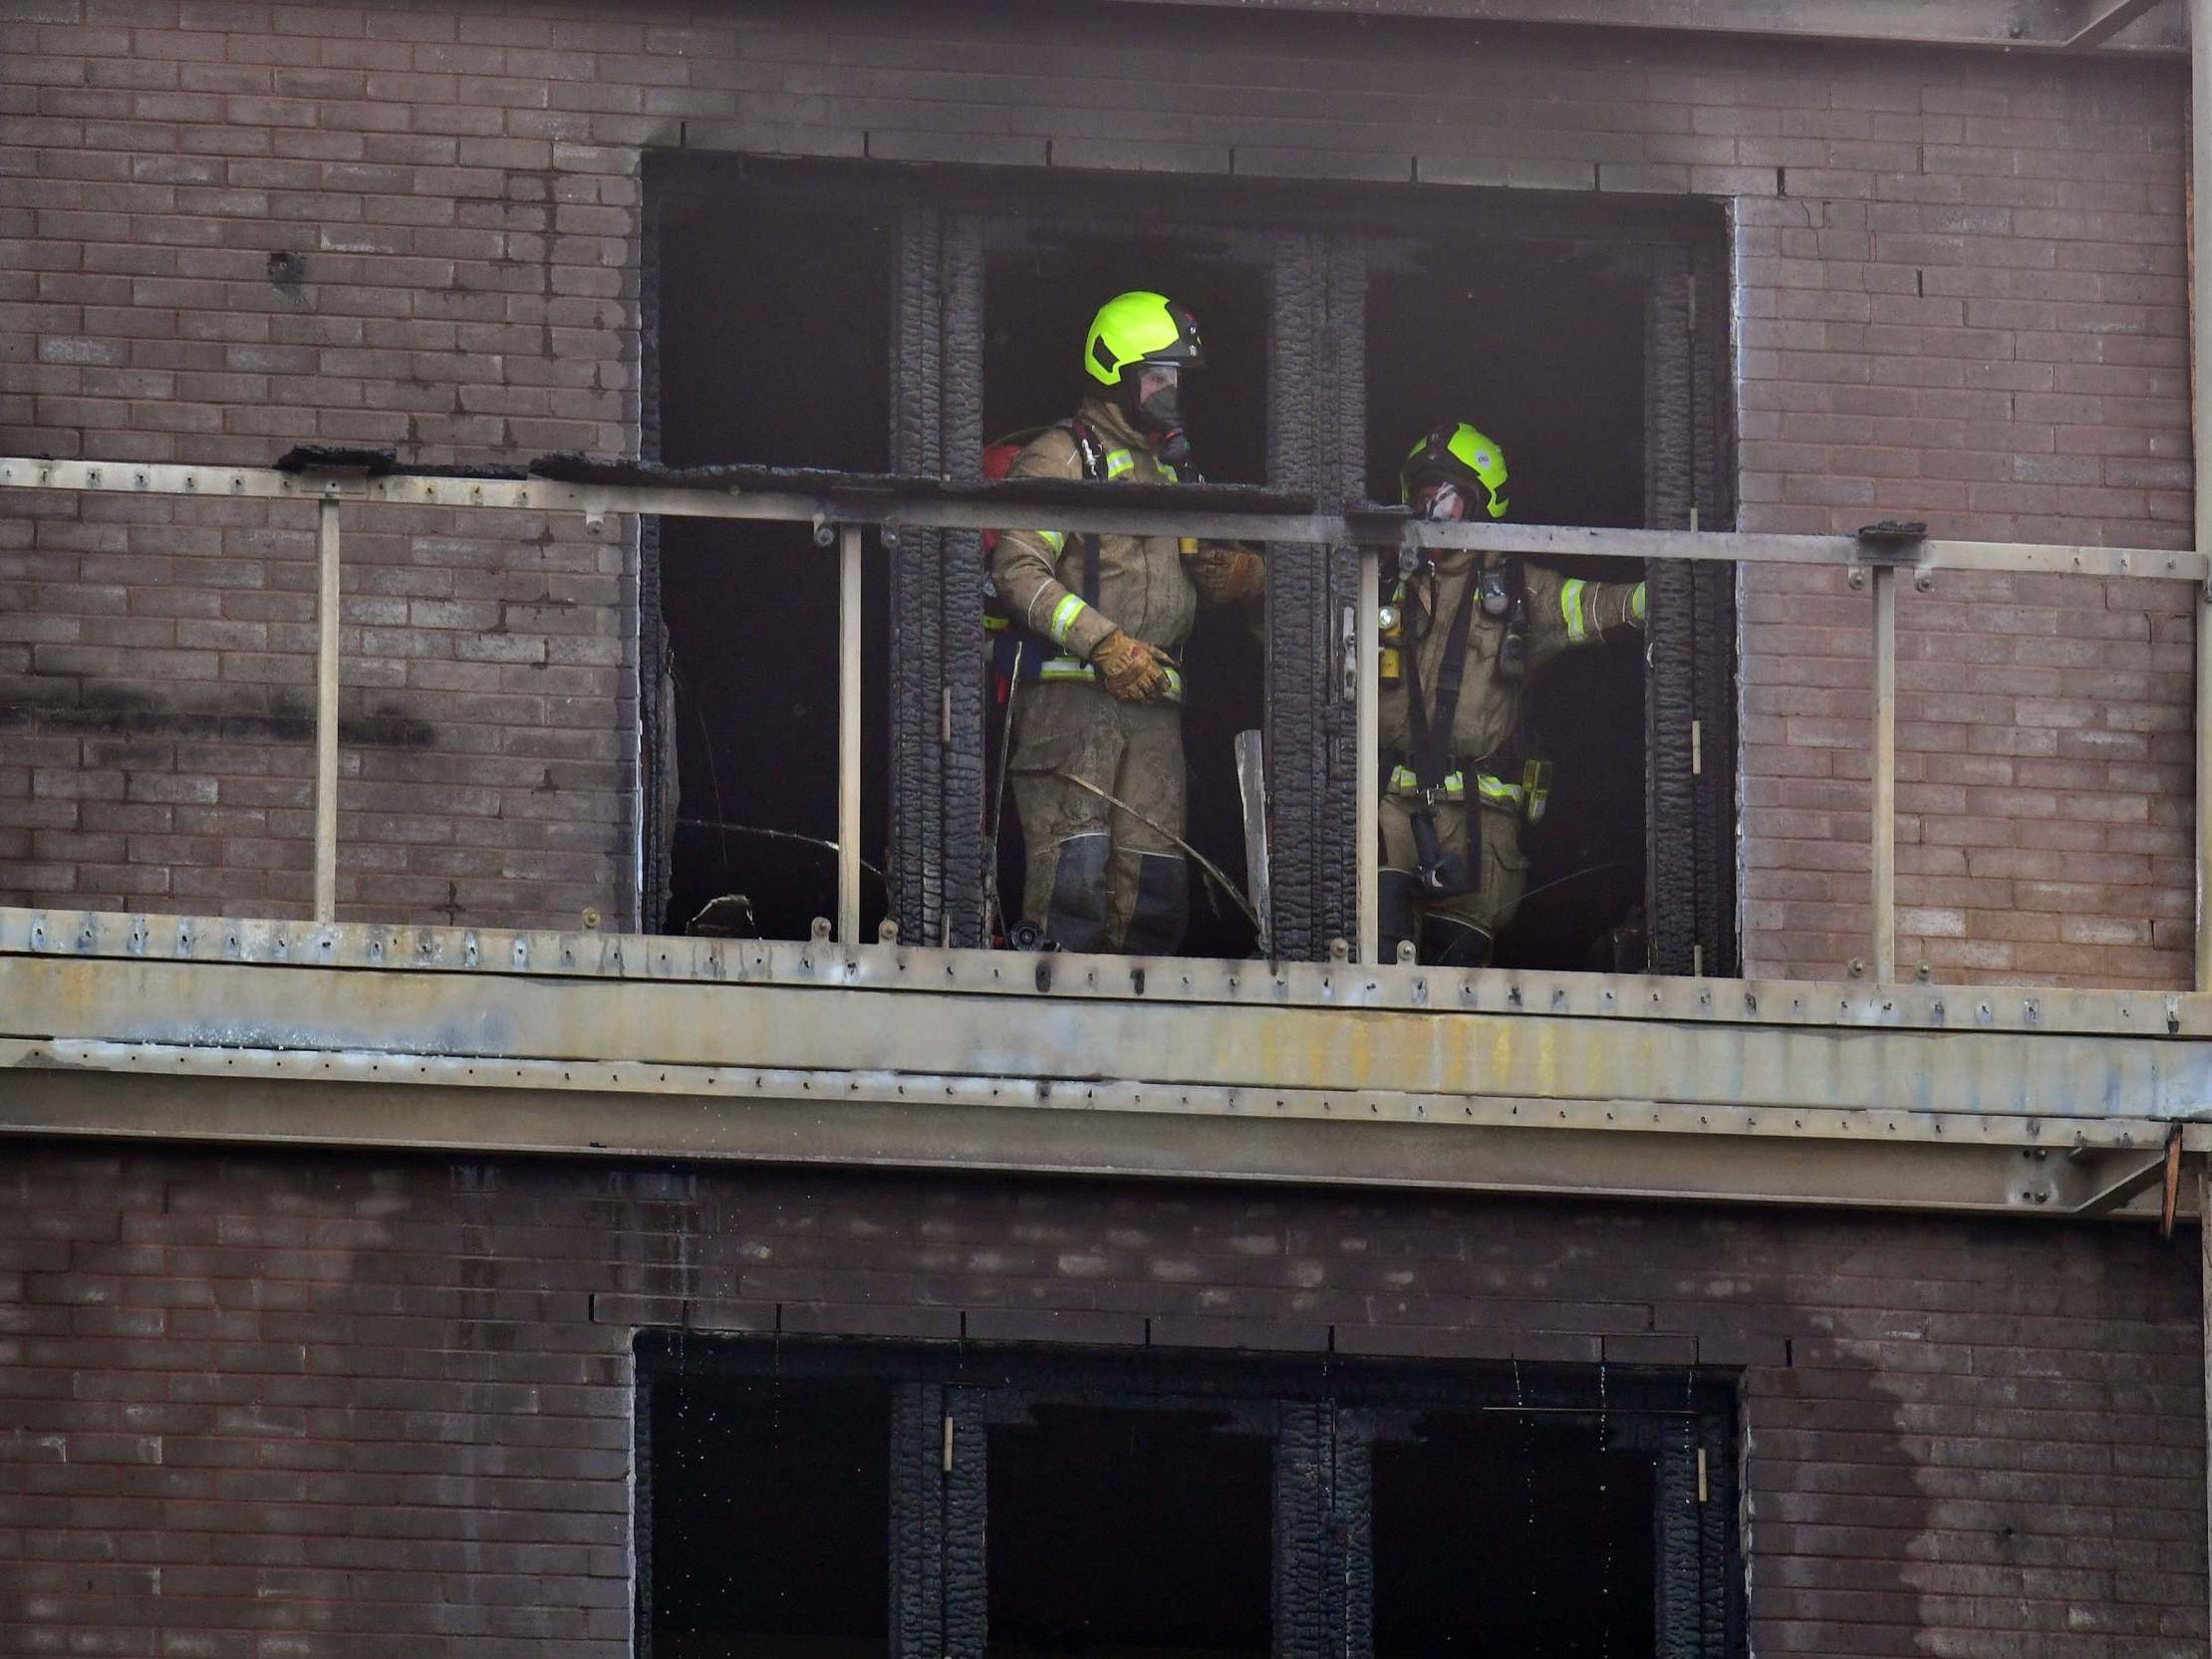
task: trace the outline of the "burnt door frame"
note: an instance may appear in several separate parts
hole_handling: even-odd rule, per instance
[[[931,946],[971,948],[983,946],[984,812],[983,554],[976,532],[908,529],[882,567],[890,584],[891,915],[903,939]],[[895,247],[891,452],[894,471],[971,481],[980,478],[982,439],[983,219],[978,213],[917,199],[901,210]]]
[[[1737,851],[1737,566],[1712,562],[1654,561],[1650,564],[1646,691],[1647,841],[1646,904],[1649,971],[1733,977],[1740,966]],[[1651,249],[1646,304],[1646,526],[1655,529],[1732,530],[1736,523],[1733,399],[1728,396],[1731,322],[1720,251],[1694,242]]]

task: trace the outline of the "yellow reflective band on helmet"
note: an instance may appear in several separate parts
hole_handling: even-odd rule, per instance
[[[1046,545],[1056,556],[1063,550],[1066,538],[1064,533],[1046,529],[1037,529],[1030,532]]]
[[[1072,594],[1067,594],[1055,605],[1048,627],[1048,632],[1056,644],[1066,645],[1069,632],[1086,607],[1082,599]]]
[[[1647,616],[1647,584],[1639,581],[1633,588],[1630,597],[1629,608],[1632,618],[1639,622],[1645,621]]]
[[[1562,585],[1560,593],[1560,605],[1569,644],[1582,644],[1587,639],[1587,628],[1582,606],[1585,583],[1583,579],[1568,579]]]
[[[1118,448],[1107,452],[1104,458],[1105,475],[1109,480],[1117,478],[1131,470],[1136,462],[1130,449]]]

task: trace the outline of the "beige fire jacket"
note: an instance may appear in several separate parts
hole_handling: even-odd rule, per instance
[[[1597,643],[1625,627],[1642,630],[1645,619],[1645,586],[1642,582],[1602,584],[1567,578],[1535,564],[1523,565],[1527,618],[1527,676],[1518,680],[1501,679],[1494,670],[1506,629],[1506,619],[1486,616],[1478,600],[1471,619],[1462,684],[1448,748],[1457,761],[1473,765],[1500,748],[1512,734],[1524,689],[1537,670],[1570,649]],[[1406,585],[1421,584],[1422,609],[1429,620],[1427,634],[1418,643],[1412,638],[1412,594],[1401,592],[1397,601],[1404,653],[1419,652],[1420,685],[1432,701],[1444,661],[1452,620],[1466,585],[1478,575],[1483,554],[1451,549],[1437,554],[1434,577],[1416,576]],[[1412,740],[1408,710],[1408,683],[1404,677],[1383,687],[1378,717],[1380,743],[1385,750],[1410,751]]]
[[[1043,528],[1002,531],[993,557],[992,577],[1002,604],[1030,631],[1054,641],[1071,656],[1085,660],[1115,628],[1173,654],[1190,636],[1200,597],[1174,536],[1105,535],[1099,538],[1099,589],[1094,606],[1082,600],[1084,538]],[[1078,414],[1105,450],[1107,481],[1174,482],[1178,479],[1108,402],[1094,397],[1084,399]],[[1008,476],[1078,480],[1085,475],[1079,446],[1071,432],[1055,425],[1033,439],[1011,465]]]

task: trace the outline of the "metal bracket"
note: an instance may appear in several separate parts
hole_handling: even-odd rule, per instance
[[[301,495],[310,498],[365,498],[369,495],[370,468],[364,465],[315,465],[298,468],[286,475],[299,481]]]
[[[2169,1162],[2178,1162],[2180,1146],[2177,1127],[2169,1135],[2168,1145],[2146,1161],[2125,1160],[2123,1167],[2115,1172],[2110,1167],[2115,1159],[2091,1155],[2086,1175],[2089,1189],[2070,1207],[2073,1213],[2085,1219],[2109,1214],[2160,1183],[2167,1173]]]
[[[1886,520],[1860,528],[1855,532],[1854,562],[1860,566],[1910,568],[1920,565],[1924,561],[1928,527],[1925,522]]]

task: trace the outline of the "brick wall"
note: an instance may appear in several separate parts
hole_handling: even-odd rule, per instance
[[[2145,1229],[1161,1187],[163,1152],[121,1159],[49,1144],[16,1148],[0,1191],[0,1652],[320,1659],[425,1651],[611,1657],[627,1652],[631,1345],[638,1323],[818,1333],[1079,1339],[1230,1346],[1742,1368],[1749,1463],[1754,1650],[1767,1655],[2032,1655],[2039,1659],[2163,1659],[2202,1652],[2206,1631],[2203,1388],[2195,1240],[2162,1244]]]
[[[2183,545],[2188,507],[2181,160],[2186,79],[2177,66],[1132,8],[840,6],[757,0],[738,6],[209,4],[188,0],[0,0],[0,447],[68,454],[262,461],[294,438],[390,443],[424,463],[633,441],[638,159],[641,146],[1607,192],[1699,192],[1736,200],[1743,525],[1815,531],[1921,515],[1952,536]],[[20,900],[282,912],[305,901],[308,526],[295,511],[15,499],[0,531],[0,895]],[[1900,957],[1954,977],[2183,983],[2190,907],[2186,596],[2112,582],[1953,577],[1901,604]],[[582,904],[633,915],[631,565],[566,522],[414,519],[362,539],[347,601],[348,736],[341,897],[354,915],[571,924]],[[1831,972],[1864,951],[1867,679],[1863,602],[1833,582],[1757,573],[1745,581],[1745,955],[1754,971]]]

